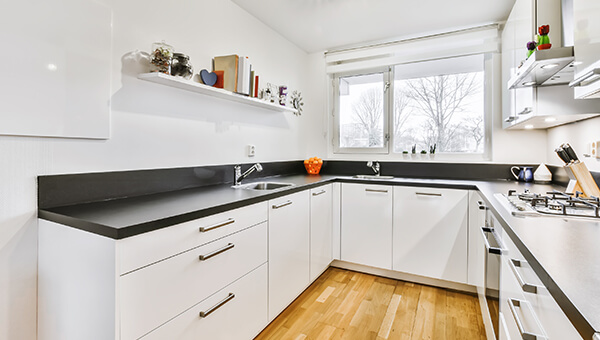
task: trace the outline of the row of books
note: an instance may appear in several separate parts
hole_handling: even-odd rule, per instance
[[[241,56],[235,55],[219,56],[213,58],[213,71],[223,71],[223,88],[227,90],[251,97],[258,97],[258,87],[259,77],[252,68],[248,57]]]

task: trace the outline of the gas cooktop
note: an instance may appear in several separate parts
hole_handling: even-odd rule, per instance
[[[549,216],[572,217],[600,219],[600,198],[597,197],[583,198],[580,193],[573,194],[557,191],[546,192],[545,194],[533,193],[526,189],[523,193],[518,193],[514,190],[509,190],[507,194],[495,194],[499,201],[515,216]]]

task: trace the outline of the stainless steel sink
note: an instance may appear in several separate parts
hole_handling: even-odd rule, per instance
[[[255,182],[257,183],[252,183],[240,185],[238,186],[234,186],[234,188],[237,188],[251,190],[273,190],[292,186],[293,184],[288,183],[266,182]]]
[[[373,175],[355,175],[354,178],[363,179],[391,179],[395,178],[393,176]]]

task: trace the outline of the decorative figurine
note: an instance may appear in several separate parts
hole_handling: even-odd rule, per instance
[[[171,66],[173,54],[173,47],[169,45],[163,41],[152,44],[152,50],[150,62],[151,62],[151,72],[158,72],[163,73],[170,74],[171,70]]]
[[[293,113],[297,115],[299,115],[298,116],[302,114],[302,106],[304,105],[302,96],[300,92],[298,91],[293,91],[290,97],[290,103],[293,108],[297,111]]]
[[[278,88],[279,98],[278,96],[279,102],[279,103],[281,106],[285,106],[286,105],[287,87],[288,86],[279,86]]]
[[[191,64],[189,64],[189,56],[181,53],[174,53],[171,68],[171,75],[183,77],[185,79],[190,79],[193,74],[193,68]]]
[[[538,28],[538,31],[539,35],[537,36],[538,40],[538,44],[537,49],[540,50],[550,49],[551,45],[550,40],[548,36],[549,30],[549,25],[543,25]]]
[[[527,57],[528,59],[535,50],[536,48],[536,42],[534,41],[529,41],[526,46],[528,51],[527,53]]]

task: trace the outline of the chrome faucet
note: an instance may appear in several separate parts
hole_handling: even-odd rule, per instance
[[[263,169],[260,163],[256,163],[247,170],[242,174],[241,169],[241,165],[235,165],[234,168],[234,186],[236,186],[241,185],[241,181],[249,175],[254,171],[261,172]]]
[[[377,161],[368,161],[367,164],[367,166],[371,168],[374,172],[376,176],[380,176],[380,163]]]

